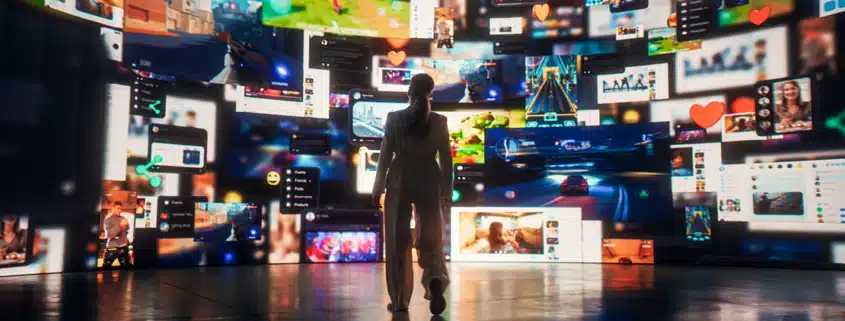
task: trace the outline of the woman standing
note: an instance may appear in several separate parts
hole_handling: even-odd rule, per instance
[[[430,309],[433,314],[441,314],[446,305],[443,293],[449,282],[442,247],[445,231],[444,215],[449,215],[448,208],[452,191],[452,157],[446,117],[431,112],[430,97],[434,88],[433,78],[426,74],[418,74],[412,77],[408,93],[411,105],[405,109],[388,113],[380,153],[373,193],[373,204],[379,206],[380,196],[386,192],[384,213],[386,248],[386,268],[388,292],[392,303],[387,308],[393,312],[407,311],[413,288],[410,221],[412,214],[412,203],[416,211],[416,244],[420,266],[423,270],[422,283],[426,293],[425,298],[431,301]]]

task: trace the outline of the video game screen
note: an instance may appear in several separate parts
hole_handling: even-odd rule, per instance
[[[436,111],[437,113],[447,117],[447,124],[449,129],[451,142],[453,163],[457,164],[460,163],[479,164],[484,163],[485,130],[491,128],[519,128],[525,126],[525,113],[521,110],[500,110],[468,110]]]
[[[629,222],[663,228],[671,219],[671,182],[669,172],[670,135],[667,122],[630,125],[549,128],[526,128],[518,129],[496,128],[487,130],[485,148],[485,185],[484,196],[485,204],[492,206],[581,207],[583,219],[621,222]]]
[[[321,1],[297,0],[263,0],[261,7],[262,11],[260,20],[266,25],[274,27],[298,29],[359,36],[389,38],[433,38],[431,30],[434,23],[434,10],[437,3],[433,2],[413,0],[397,1],[375,0],[343,0]],[[421,28],[429,31],[427,35],[422,32]]]
[[[525,102],[526,117],[530,120],[532,117],[555,118],[574,115],[578,108],[578,85],[577,56],[570,55],[568,56],[531,56],[525,57],[525,66],[526,86],[528,93]]]
[[[380,90],[400,92],[407,92],[411,77],[418,73],[427,73],[435,80],[435,88],[431,100],[440,103],[496,103],[501,102],[507,93],[504,88],[506,87],[514,94],[513,85],[505,86],[502,61],[496,60],[435,60],[424,58],[407,58],[400,65],[395,65],[385,57],[379,56],[374,56],[373,86]]]
[[[227,175],[235,178],[263,180],[270,171],[279,171],[283,168],[298,167],[308,167],[319,168],[321,182],[332,181],[344,181],[347,176],[347,161],[345,156],[348,138],[346,132],[340,130],[332,125],[318,124],[295,119],[256,114],[238,113],[233,122],[234,126],[232,132],[231,145],[225,165]],[[291,149],[292,134],[329,135],[331,151],[329,155],[294,154]]]
[[[191,80],[210,82],[274,87],[301,93],[303,89],[303,54],[304,36],[302,31],[281,29],[264,26],[261,22],[261,8],[254,1],[238,0],[162,1],[126,0],[126,4],[131,10],[125,21],[123,43],[123,63],[125,67],[160,72],[181,76]]]
[[[261,220],[261,212],[257,205],[249,203],[195,203],[194,220],[194,240],[198,242],[235,242],[261,239],[262,235]]]

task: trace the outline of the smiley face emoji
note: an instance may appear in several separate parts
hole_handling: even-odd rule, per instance
[[[275,171],[271,171],[267,173],[266,177],[266,181],[269,185],[274,186],[276,186],[280,184],[281,178],[279,173]]]

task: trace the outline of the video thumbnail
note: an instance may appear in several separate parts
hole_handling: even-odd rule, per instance
[[[124,22],[124,0],[43,0],[43,4],[48,8],[62,12],[107,26],[114,28],[123,28]]]
[[[675,64],[676,89],[680,94],[753,85],[759,81],[786,77],[789,65],[787,58],[787,29],[785,25],[726,37],[707,39],[703,41],[701,49],[676,53]]]
[[[578,98],[577,87],[578,83],[577,72],[577,56],[527,56],[525,60],[526,87],[529,93],[526,99],[526,113],[528,118],[532,115],[542,115],[553,114],[557,116],[568,115],[574,115],[578,108]]]
[[[453,8],[447,7],[443,7],[439,8],[435,8],[434,42],[435,42],[437,48],[453,48],[454,44],[455,22]]]
[[[753,210],[755,215],[804,215],[804,202],[803,193],[799,192],[779,192],[775,193],[763,192],[753,193],[752,199],[753,201]]]
[[[668,122],[631,125],[549,128],[506,129],[502,128],[488,129],[486,133],[485,156],[485,185],[484,198],[486,205],[499,206],[581,207],[584,220],[595,220],[638,223],[649,229],[648,233],[662,233],[671,219],[671,194],[670,167],[666,160],[670,159]]]
[[[387,118],[387,114],[391,112],[407,108],[409,103],[404,102],[400,103],[394,102],[364,101],[356,101],[351,105],[352,121],[352,132],[356,137],[377,138],[382,138],[384,135],[384,128]]]
[[[649,0],[647,8],[640,10],[636,10],[620,12],[611,12],[610,6],[598,6],[588,8],[588,35],[592,38],[612,36],[616,33],[617,27],[640,25],[644,25],[644,30],[648,30],[666,27],[668,18],[674,11],[673,5],[674,1],[670,0]]]
[[[747,5],[736,6],[731,8],[721,8],[719,16],[719,26],[724,27],[747,23],[749,22],[748,15],[753,10],[760,10],[766,7],[770,9],[770,19],[776,17],[782,16],[793,12],[796,0],[749,0]]]
[[[757,133],[762,136],[808,131],[813,129],[814,94],[811,78],[807,77],[766,81],[756,85],[757,90],[756,111],[760,119],[757,124]]]
[[[684,192],[682,193],[674,193],[674,198],[673,205],[679,215],[682,212],[685,219],[685,237],[687,241],[695,243],[707,243],[711,242],[715,239],[714,226],[716,222],[717,208],[717,192]]]
[[[132,267],[134,260],[135,213],[138,205],[137,194],[129,191],[107,191],[104,194],[101,206],[99,233],[100,249],[97,262],[97,268],[108,268],[116,266],[122,268]]]
[[[314,263],[323,262],[377,262],[380,258],[380,249],[381,245],[378,232],[354,232],[344,231],[342,232],[306,232],[305,239],[307,245],[305,249],[306,259],[310,262]]]
[[[270,242],[270,253],[267,261],[272,264],[287,263],[300,263],[300,244],[301,226],[299,214],[281,214],[280,201],[273,201],[270,205],[269,215],[270,233],[269,244]]]
[[[438,111],[437,113],[447,117],[447,124],[449,129],[451,142],[453,163],[458,164],[477,164],[484,163],[485,130],[491,128],[517,128],[525,126],[525,114],[520,110],[486,110],[468,111]]]
[[[695,123],[691,118],[689,110],[694,105],[705,106],[712,102],[721,103],[725,103],[725,96],[721,95],[715,95],[711,96],[706,96],[687,98],[682,98],[651,102],[649,116],[651,122],[661,122],[668,121],[670,124],[670,133],[674,139],[673,144],[693,144],[709,142],[722,142],[722,135],[723,122],[720,121],[707,128],[703,128]]]
[[[603,75],[596,76],[597,86],[597,103],[602,104],[643,101],[662,100],[669,98],[669,72],[668,64],[655,64],[657,65],[637,66],[626,66],[624,72],[619,74]]]
[[[234,242],[261,239],[262,234],[261,225],[261,212],[257,205],[250,203],[209,203],[200,202],[195,203],[194,220],[194,240],[198,242]]]
[[[304,0],[285,1],[281,0],[263,0],[261,21],[266,25],[276,27],[308,30],[360,36],[377,37],[408,38],[412,36],[412,16],[416,11],[411,1],[355,0],[338,0],[319,2]],[[421,9],[434,11],[434,4]],[[430,21],[425,25],[432,26],[434,22]]]
[[[302,31],[277,29],[261,25],[261,11],[268,12],[267,8],[255,5],[252,1],[240,0],[164,1],[126,0],[128,7],[139,14],[128,15],[124,29],[124,66],[135,69],[165,72],[192,80],[219,83],[282,87],[290,91],[302,92],[304,35]]]
[[[529,208],[511,207],[505,208],[479,207],[474,208],[452,208],[452,233],[451,237],[453,261],[512,261],[535,262],[583,262],[583,243],[600,242],[601,235],[585,235],[579,208]],[[594,240],[584,240],[584,238],[594,238]]]
[[[364,147],[363,147],[357,152],[358,158],[356,166],[357,170],[356,180],[357,192],[360,194],[367,194],[371,193],[375,183],[376,175],[380,153],[378,150],[370,150]]]
[[[628,239],[603,239],[603,263],[634,264],[654,264],[654,240]]]
[[[27,216],[11,215],[4,215],[0,221],[1,225],[0,236],[4,237],[0,241],[0,268],[15,265],[20,265],[26,263],[30,250],[29,219]]]
[[[65,259],[66,237],[66,229],[50,227],[48,228],[34,228],[34,232],[30,241],[31,245],[31,256],[24,259],[25,263],[0,263],[0,276],[6,276],[49,273],[58,273],[63,271]],[[19,258],[14,262],[21,262]],[[21,229],[22,225],[17,227]]]
[[[683,51],[697,50],[701,48],[702,40],[680,41],[677,40],[676,32],[676,28],[670,28],[659,28],[648,30],[648,56],[670,54]]]

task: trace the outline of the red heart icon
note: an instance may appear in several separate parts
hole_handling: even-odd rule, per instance
[[[771,13],[771,7],[764,7],[758,10],[753,10],[748,14],[749,21],[758,26],[764,23],[769,17]]]
[[[731,109],[732,113],[751,113],[755,112],[755,108],[756,108],[754,99],[750,97],[739,97],[734,100],[731,105]]]
[[[689,110],[690,116],[695,123],[702,128],[707,129],[718,123],[725,112],[726,108],[726,104],[722,102],[713,101],[704,106],[695,103]]]

